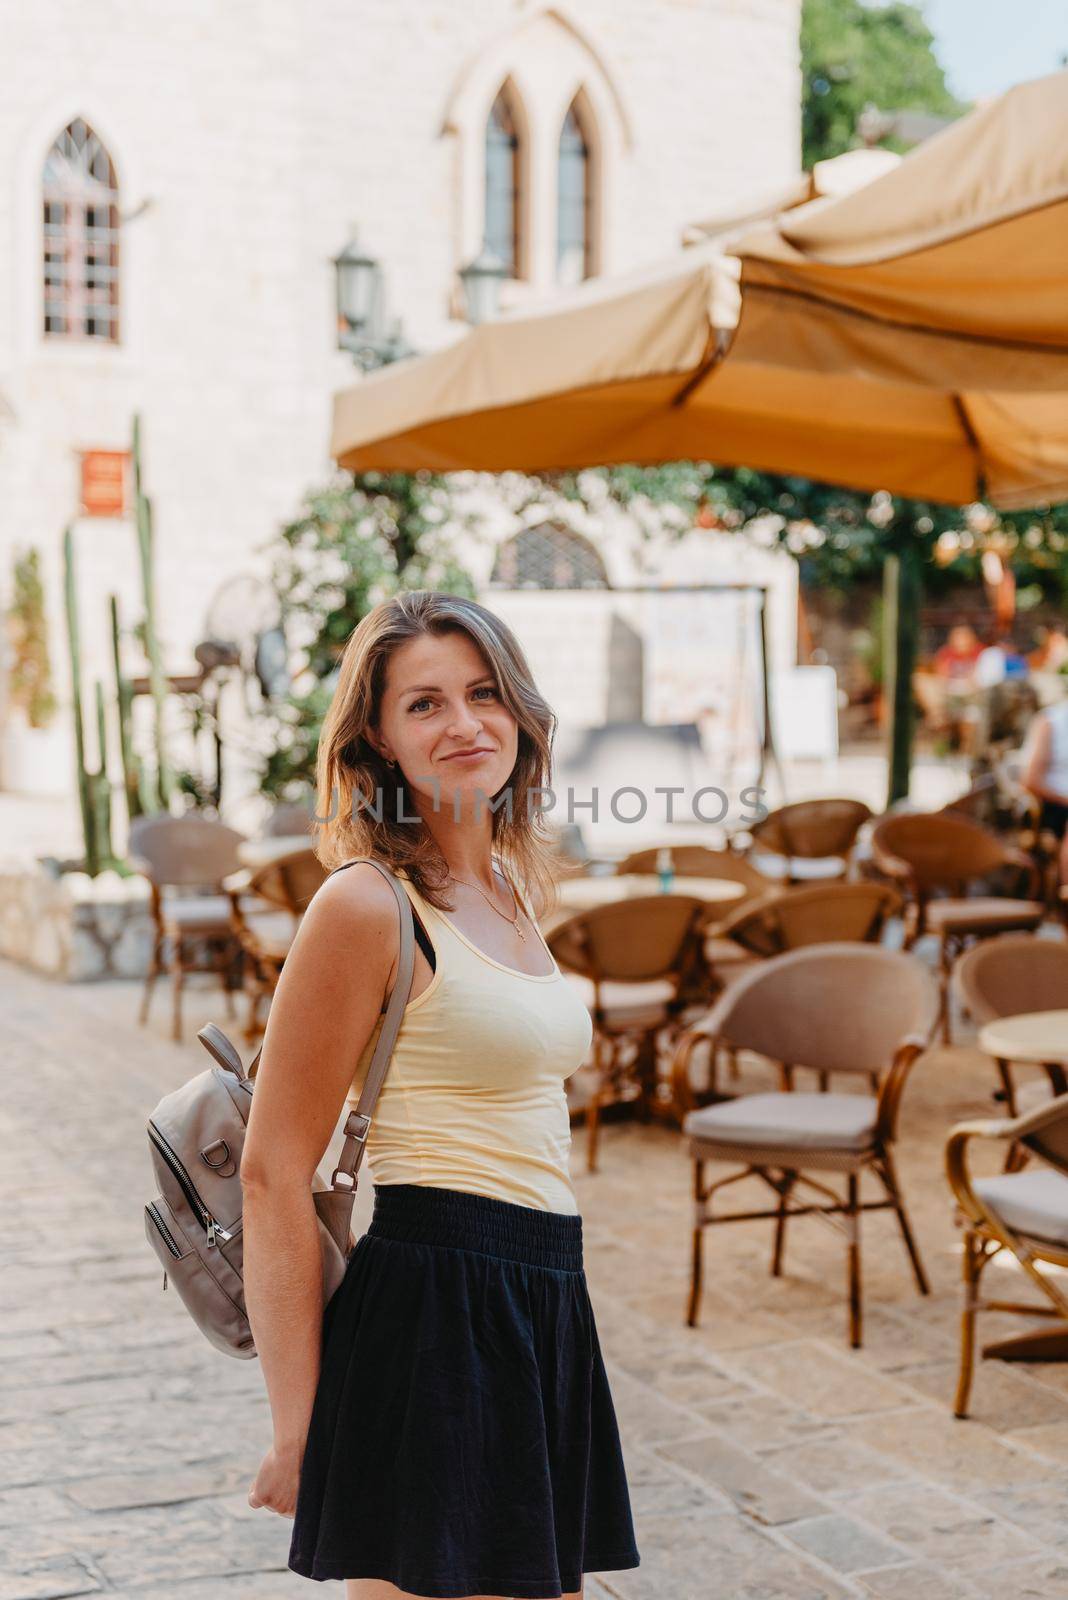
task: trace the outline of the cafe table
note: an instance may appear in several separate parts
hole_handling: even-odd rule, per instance
[[[1009,1063],[1029,1064],[1043,1067],[1049,1078],[1053,1096],[1068,1093],[1068,1008],[1008,1016],[994,1020],[981,1027],[978,1038],[980,1048],[994,1058],[1005,1082]],[[1006,1360],[1068,1360],[1068,1327],[1058,1326],[1054,1329],[1044,1329],[1000,1340],[984,1346],[983,1356]]]
[[[636,873],[595,876],[578,876],[561,880],[557,885],[557,896],[560,907],[570,914],[632,898],[662,893],[657,875]],[[743,897],[747,891],[744,885],[733,880],[699,876],[675,876],[671,883],[670,893],[691,896],[727,906]]]
[[[539,925],[543,935],[551,933],[572,915],[636,897],[657,895],[662,892],[657,874],[636,874],[582,875],[559,880],[556,885],[557,904],[540,918]],[[670,892],[702,899],[722,906],[724,912],[747,893],[745,886],[733,880],[699,876],[674,876]]]
[[[1009,1062],[1042,1066],[1049,1077],[1053,1094],[1058,1095],[1068,1092],[1068,1075],[1065,1070],[1068,1059],[1068,1008],[1013,1015],[996,1019],[982,1026],[978,1040],[980,1049],[994,1058],[1004,1080]]]

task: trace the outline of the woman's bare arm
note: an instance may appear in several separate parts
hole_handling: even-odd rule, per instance
[[[1040,800],[1047,800],[1064,803],[1068,797],[1046,786],[1046,776],[1052,751],[1052,735],[1048,716],[1038,715],[1029,742],[1029,757],[1022,778],[1023,787]]]
[[[334,1132],[359,1057],[374,1028],[397,961],[400,922],[394,892],[374,866],[358,864],[327,880],[310,904],[284,966],[269,1017],[241,1163],[244,1229],[243,1264],[247,1308],[272,1410],[275,1461],[300,1465],[319,1374],[323,1269],[311,1187],[313,1176]],[[265,1498],[259,1502],[289,1513],[292,1509]]]

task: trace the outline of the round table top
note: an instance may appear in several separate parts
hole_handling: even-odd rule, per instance
[[[618,874],[595,877],[582,876],[562,880],[556,885],[560,907],[572,911],[582,911],[627,899],[661,892],[657,874]],[[747,891],[744,885],[733,880],[710,877],[675,876],[671,892],[720,903],[727,903],[743,898]]]
[[[1000,1018],[984,1025],[979,1031],[979,1043],[982,1050],[998,1059],[1033,1064],[1068,1062],[1068,1010],[1050,1010]]]
[[[312,848],[314,841],[310,834],[280,835],[245,840],[237,848],[238,857],[243,865],[253,871],[268,865],[275,860],[292,853]]]

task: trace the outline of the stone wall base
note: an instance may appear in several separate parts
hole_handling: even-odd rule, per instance
[[[148,885],[141,877],[123,878],[109,871],[92,878],[83,873],[51,874],[41,866],[0,868],[0,956],[67,982],[84,982],[118,977],[135,978],[146,976],[151,956],[153,931]]]

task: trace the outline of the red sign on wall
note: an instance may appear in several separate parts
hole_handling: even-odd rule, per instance
[[[127,507],[127,486],[129,478],[130,455],[128,451],[89,450],[81,452],[81,516],[118,518],[126,513]]]

